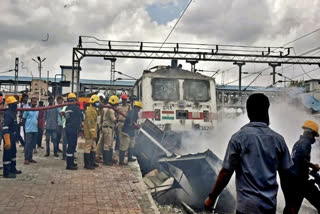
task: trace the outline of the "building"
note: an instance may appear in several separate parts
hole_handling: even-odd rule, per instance
[[[320,79],[313,79],[305,81],[305,83],[306,93],[307,93],[315,98],[315,99],[320,100]]]

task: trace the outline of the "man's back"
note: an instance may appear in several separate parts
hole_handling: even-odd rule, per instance
[[[245,213],[273,213],[276,209],[276,197],[278,189],[278,185],[276,179],[276,174],[277,170],[285,169],[289,169],[292,164],[288,149],[282,136],[278,134],[269,128],[266,123],[260,122],[251,122],[240,129],[237,133],[233,135],[229,143],[225,158],[223,164],[223,168],[236,171],[237,203],[237,211]]]

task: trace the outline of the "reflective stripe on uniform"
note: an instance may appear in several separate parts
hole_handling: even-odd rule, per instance
[[[16,158],[12,158],[11,161],[16,161]]]
[[[67,152],[66,156],[68,157],[72,157],[74,155],[72,154],[68,154]]]
[[[4,126],[3,129],[4,130],[10,128],[8,126]]]
[[[3,164],[6,165],[11,164],[11,161],[4,161]]]

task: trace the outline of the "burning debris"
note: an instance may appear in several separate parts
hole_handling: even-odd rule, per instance
[[[152,191],[155,198],[161,204],[178,204],[186,209],[201,211],[203,208],[203,203],[214,183],[221,168],[221,161],[212,151],[208,150],[202,153],[183,155],[179,155],[175,154],[176,148],[179,148],[180,142],[176,140],[171,136],[167,135],[150,121],[146,120],[142,125],[136,141],[135,149],[135,153],[139,161],[142,172],[145,176],[144,180],[147,185]],[[216,211],[223,213],[233,213],[235,209],[235,200],[230,190],[226,188],[218,199],[216,206]],[[182,206],[182,202],[185,206]]]

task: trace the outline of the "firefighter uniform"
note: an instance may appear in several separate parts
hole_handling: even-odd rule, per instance
[[[126,151],[128,150],[127,146],[126,137],[124,133],[122,131],[124,125],[125,119],[125,117],[124,116],[120,114],[121,113],[125,115],[127,115],[130,109],[130,105],[126,104],[127,105],[122,105],[117,108],[119,113],[118,122],[117,124],[117,128],[119,136],[120,144],[120,150],[122,151]]]
[[[82,113],[78,105],[74,104],[74,105],[67,106],[66,111],[65,109],[66,127],[67,147],[66,158],[67,170],[76,170],[77,166],[74,162],[74,153],[76,148],[77,142],[78,134],[82,120]],[[69,102],[73,102],[76,101],[76,97],[74,93],[69,93],[68,98]]]
[[[111,108],[108,108],[104,109],[102,125],[102,133],[103,153],[103,164],[106,165],[112,165],[113,149],[114,129],[115,128],[116,116],[115,110]],[[109,100],[109,104],[113,107],[117,105],[119,102],[118,96],[112,95]]]
[[[315,184],[313,180],[309,180],[309,169],[312,168],[316,171],[320,169],[310,162],[311,158],[311,152],[312,146],[316,141],[315,137],[319,137],[319,128],[318,124],[312,121],[307,120],[302,127],[305,131],[298,141],[294,145],[292,151],[292,158],[294,165],[290,169],[290,177],[286,183],[286,187],[284,191],[284,195],[286,200],[286,206],[283,213],[289,213],[293,209],[297,213],[299,212],[303,199],[306,198],[317,210],[320,214],[320,192],[318,188]],[[311,134],[306,134],[309,132],[313,133],[313,137]]]
[[[97,137],[97,121],[98,113],[96,107],[98,107],[100,100],[99,96],[95,95],[92,95],[90,99],[90,104],[87,108],[85,114],[84,128],[83,126],[84,132],[85,141],[84,148],[84,168],[89,169],[94,169],[95,166],[97,166],[95,162],[96,139]]]
[[[7,98],[6,103],[7,103],[9,108],[8,109],[4,114],[3,129],[4,148],[3,155],[3,174],[4,178],[15,178],[17,174],[21,174],[21,171],[17,170],[16,167],[16,137],[17,123],[16,118],[17,100],[12,96]]]

